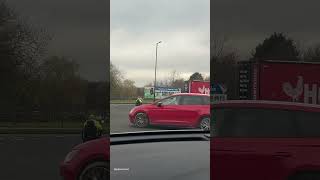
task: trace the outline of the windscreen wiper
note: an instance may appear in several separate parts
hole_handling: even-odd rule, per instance
[[[206,135],[210,134],[210,132],[209,131],[197,130],[164,130],[162,131],[144,131],[136,132],[118,133],[114,133],[110,135],[111,139],[110,140],[110,144],[113,145],[127,144],[144,143],[158,142],[189,141],[208,141],[209,139]]]
[[[133,136],[137,136],[154,135],[158,135],[175,134],[210,134],[210,131],[198,130],[157,130],[155,131],[142,131],[130,132],[112,133],[111,132],[110,137],[116,137]]]

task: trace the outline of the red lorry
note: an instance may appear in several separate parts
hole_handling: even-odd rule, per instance
[[[210,81],[200,81],[194,80],[192,81],[185,81],[184,92],[187,93],[197,93],[206,94],[210,94]]]
[[[258,62],[242,62],[238,64],[240,65],[239,72],[239,98],[242,99],[265,100],[288,101],[316,104],[320,104],[320,63],[295,62],[283,61],[262,61]]]
[[[210,81],[202,81],[194,80],[192,81],[185,81],[183,92],[188,93],[198,93],[211,95],[211,102],[215,102],[227,100],[227,95],[226,93],[227,89],[224,85],[217,83],[210,83]]]

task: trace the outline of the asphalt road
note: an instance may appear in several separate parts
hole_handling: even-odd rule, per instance
[[[38,134],[27,134],[29,135],[21,134],[2,134],[0,137],[0,161],[1,159],[0,168],[0,180],[60,180],[61,178],[59,174],[59,165],[66,155],[72,148],[74,146],[82,142],[80,134],[69,135],[57,134],[48,134],[44,135]],[[130,126],[129,127],[128,114],[130,110],[135,105],[111,104],[111,133],[122,132],[143,131],[165,129],[164,127],[137,128]]]
[[[130,125],[128,118],[128,115],[129,111],[136,105],[130,104],[110,104],[110,131],[111,133],[128,132],[141,131],[150,130],[150,128],[136,128]]]
[[[0,135],[0,161],[1,159],[0,168],[1,172],[0,177],[1,180],[30,180],[28,179],[37,180],[60,180],[61,178],[59,174],[59,166],[60,162],[64,159],[65,155],[71,150],[74,145],[81,143],[81,135],[17,135],[9,134],[7,135]]]

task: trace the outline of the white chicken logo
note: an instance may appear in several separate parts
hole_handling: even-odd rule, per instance
[[[198,90],[199,92],[203,94],[209,94],[210,92],[209,88],[205,88],[205,86],[201,87],[203,88],[199,87]]]
[[[282,88],[286,95],[290,97],[291,97],[293,102],[298,102],[301,95],[302,95],[303,91],[303,77],[301,76],[297,76],[298,80],[295,88],[292,86],[290,82],[286,82],[282,84]]]

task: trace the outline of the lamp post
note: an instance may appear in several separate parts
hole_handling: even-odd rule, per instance
[[[155,97],[156,87],[156,77],[157,63],[157,54],[158,44],[162,42],[163,41],[160,41],[156,43],[156,53],[155,68],[155,75],[154,86],[154,90],[153,94],[154,92],[154,97],[153,101],[155,101]]]

